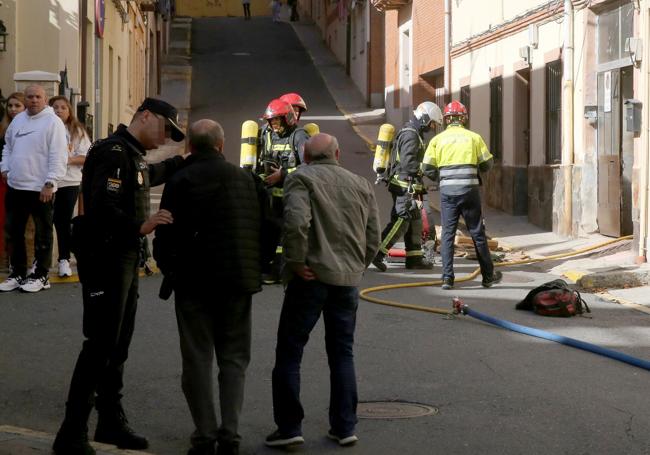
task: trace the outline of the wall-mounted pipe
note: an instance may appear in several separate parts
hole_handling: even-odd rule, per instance
[[[564,27],[563,68],[562,126],[562,165],[564,180],[564,197],[562,214],[559,229],[561,235],[572,236],[573,213],[572,212],[573,184],[574,144],[574,83],[573,79],[574,69],[574,13],[572,0],[565,0],[563,17]]]
[[[451,38],[452,34],[451,11],[452,6],[451,4],[451,0],[445,0],[444,7],[444,25],[445,29],[444,50],[444,80],[445,102],[449,102],[451,98]]]

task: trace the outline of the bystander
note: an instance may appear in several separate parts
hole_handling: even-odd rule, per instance
[[[0,286],[0,290],[5,292],[17,289],[27,292],[36,292],[50,287],[48,275],[51,263],[53,240],[53,201],[58,181],[65,175],[67,158],[66,130],[64,124],[47,104],[47,97],[44,88],[35,84],[25,89],[26,110],[15,117],[6,131],[1,168],[3,179],[7,182],[6,209],[11,255],[10,259],[12,270],[9,276]],[[33,219],[35,228],[34,243],[35,270],[27,277],[27,254],[25,242],[25,230],[29,216]]]
[[[214,455],[217,442],[216,454],[233,455],[238,453],[241,438],[238,427],[244,394],[245,373],[250,359],[251,339],[251,295],[261,290],[262,222],[266,218],[261,211],[267,206],[265,186],[256,176],[226,161],[222,153],[224,140],[223,130],[217,122],[205,119],[193,124],[189,132],[191,153],[187,165],[166,184],[160,206],[172,214],[175,223],[158,228],[154,242],[154,256],[165,277],[165,283],[174,290],[181,351],[183,360],[182,387],[196,428],[191,438],[192,447],[187,455]],[[221,421],[218,426],[213,399],[213,359],[217,357]],[[269,242],[271,256],[276,244]],[[196,283],[210,283],[209,288]]]
[[[266,446],[280,447],[303,443],[302,424],[304,413],[300,400],[300,368],[304,347],[322,311],[324,320],[326,348],[330,370],[329,437],[342,445],[354,444],[358,439],[355,434],[357,394],[353,355],[353,343],[358,303],[358,287],[365,269],[370,264],[378,249],[380,238],[378,211],[373,188],[369,182],[339,166],[338,159],[340,154],[336,138],[326,134],[317,134],[306,143],[304,157],[306,166],[301,166],[286,178],[284,197],[284,254],[286,265],[283,277],[287,285],[278,329],[275,364],[272,375],[274,419],[278,429],[266,438]]]

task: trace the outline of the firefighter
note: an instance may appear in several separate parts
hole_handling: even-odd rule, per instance
[[[402,236],[404,236],[406,255],[406,261],[405,265],[407,269],[431,269],[431,264],[423,259],[422,242],[422,220],[421,215],[422,197],[426,192],[423,182],[420,168],[425,151],[424,133],[430,131],[434,124],[442,124],[442,114],[440,108],[433,102],[427,101],[420,104],[413,113],[413,117],[396,135],[388,169],[388,187],[393,199],[393,203],[390,220],[382,233],[382,240],[379,251],[372,262],[378,270],[383,271],[387,269],[384,259],[392,245]]]
[[[293,107],[296,117],[296,121],[299,121],[301,116],[303,112],[307,111],[307,107],[305,102],[299,94],[295,93],[287,93],[282,95],[279,99],[288,103]]]
[[[262,118],[268,122],[268,127],[263,128],[261,132],[257,172],[264,182],[271,196],[272,215],[279,233],[282,224],[283,210],[283,184],[287,175],[295,170],[297,166],[303,162],[303,151],[305,142],[310,138],[305,130],[297,127],[297,117],[291,104],[279,99],[271,100]],[[263,280],[265,284],[279,283],[282,249],[278,239],[278,246],[273,263],[263,271]]]
[[[457,101],[453,101],[445,107],[443,117],[447,128],[431,140],[426,151],[422,165],[423,172],[429,178],[440,183],[442,237],[441,241],[442,271],[442,289],[448,290],[453,288],[454,282],[453,260],[455,236],[460,214],[464,218],[466,226],[473,240],[482,275],[482,287],[490,287],[501,280],[502,276],[501,272],[495,271],[487,242],[482,216],[479,186],[480,182],[480,171],[486,172],[493,166],[493,158],[481,136],[464,127],[468,117],[467,110],[463,104]]]

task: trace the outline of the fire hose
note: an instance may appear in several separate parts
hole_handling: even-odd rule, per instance
[[[406,309],[453,316],[458,314],[467,315],[485,322],[519,333],[555,342],[611,358],[650,371],[650,361],[636,358],[626,354],[572,338],[498,319],[472,309],[458,298],[453,298],[452,310],[408,304],[372,297],[367,294],[396,289],[415,287],[435,286],[443,284],[441,280],[419,282],[402,283],[372,287],[364,289],[359,293],[361,298],[372,303]],[[615,243],[632,238],[634,236],[625,236],[575,251],[544,257],[509,262],[495,263],[495,267],[503,267],[526,264],[558,259],[582,254]],[[454,281],[462,282],[474,279],[481,272],[479,267],[471,273]]]

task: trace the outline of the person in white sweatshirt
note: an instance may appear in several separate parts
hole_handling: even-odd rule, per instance
[[[0,291],[6,292],[18,289],[27,292],[36,292],[50,287],[48,276],[52,258],[53,230],[53,201],[58,181],[64,177],[67,169],[68,151],[65,126],[61,120],[47,104],[47,96],[42,86],[32,85],[25,89],[26,110],[15,117],[5,133],[5,144],[0,165],[1,177],[9,184],[6,196],[6,214],[11,246],[11,256],[12,272],[8,278],[0,284]],[[25,244],[25,228],[30,214],[33,218],[35,227],[34,250],[36,265],[34,272],[27,277],[27,258]]]

